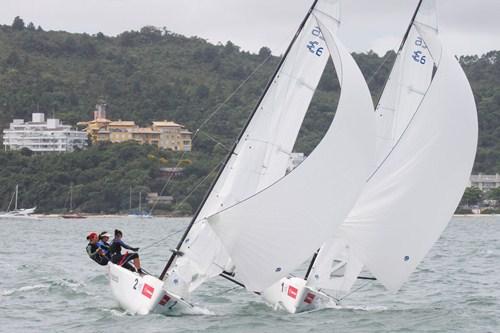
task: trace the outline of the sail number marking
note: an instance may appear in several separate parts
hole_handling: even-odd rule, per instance
[[[137,277],[134,281],[133,288],[135,291],[137,288],[138,281]]]
[[[312,53],[319,57],[323,54],[324,50],[324,47],[322,47],[319,41],[313,40],[311,42],[310,40],[306,46],[309,50]],[[324,38],[320,29],[317,25],[311,32],[313,36],[319,38],[320,40],[324,40]]]
[[[426,57],[427,56],[423,55],[423,52],[419,50],[415,50],[417,51],[414,51],[412,56],[411,56],[414,61],[423,65],[424,64],[426,63]],[[417,38],[415,41],[415,45],[422,48],[423,49],[427,49],[427,46],[421,37],[417,37]]]

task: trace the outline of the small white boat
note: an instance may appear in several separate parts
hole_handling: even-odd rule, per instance
[[[137,210],[135,211],[132,210],[132,188],[130,188],[129,203],[129,213],[127,216],[130,218],[134,218],[149,219],[153,217],[150,213],[142,209],[142,192],[139,192],[139,205]]]
[[[18,185],[16,185],[15,191],[7,209],[7,212],[1,213],[0,214],[0,219],[38,219],[38,217],[32,215],[36,210],[37,207],[27,208],[18,208]],[[14,210],[10,211],[9,210],[13,199],[14,201]]]

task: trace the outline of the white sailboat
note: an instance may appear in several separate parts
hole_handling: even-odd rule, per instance
[[[152,218],[152,215],[148,212],[142,209],[142,193],[143,192],[139,191],[139,201],[138,210],[133,212],[132,207],[132,190],[130,187],[129,200],[129,212],[128,217],[135,218],[142,218],[147,219]]]
[[[5,219],[36,219],[36,217],[31,215],[35,212],[36,208],[37,207],[27,208],[18,208],[19,185],[16,185],[14,193],[8,208],[7,207],[7,212],[0,214],[0,218]],[[10,211],[10,206],[12,202],[13,199],[14,201],[14,209]]]
[[[70,186],[70,190],[69,207],[69,212],[61,215],[62,218],[69,219],[84,219],[87,217],[77,212],[74,212],[73,209],[73,185],[71,182]]]
[[[429,251],[449,222],[467,184],[476,152],[478,129],[476,108],[471,88],[457,60],[443,48],[439,38],[434,0],[421,0],[400,47],[393,69],[376,110],[377,118],[377,164],[354,208],[329,242],[325,243],[311,264],[305,279],[299,279],[304,288],[333,292],[339,297],[348,293],[364,267],[390,291],[397,291]],[[303,307],[284,302],[284,308],[291,312],[302,311]]]
[[[334,35],[338,21],[338,0],[315,0],[299,28],[270,82],[202,203],[158,279],[151,276],[142,277],[113,264],[109,264],[110,284],[114,295],[122,307],[133,313],[168,312],[181,309],[189,310],[191,306],[186,300],[193,291],[206,280],[219,275],[244,286],[252,292],[261,292],[302,264],[334,231],[345,218],[357,199],[374,164],[375,138],[375,120],[373,106],[367,85],[349,53]],[[303,120],[329,57],[333,59],[342,90],[335,118],[320,144],[300,166],[286,174],[289,158]]]

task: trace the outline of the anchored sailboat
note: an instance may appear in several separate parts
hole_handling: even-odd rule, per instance
[[[395,63],[376,110],[377,120],[377,165],[373,170],[362,193],[350,214],[331,239],[323,245],[311,264],[305,279],[298,279],[305,289],[334,291],[337,298],[348,293],[364,267],[390,291],[397,291],[426,255],[446,227],[465,189],[473,164],[477,143],[477,113],[471,88],[456,59],[444,49],[439,39],[434,0],[420,0],[417,8],[399,49]],[[294,305],[284,298],[284,308],[291,312],[302,311],[307,308],[302,304]]]
[[[2,214],[0,214],[0,218],[11,219],[36,219],[36,217],[31,215],[35,212],[36,208],[37,207],[27,208],[18,208],[19,187],[20,186],[16,185],[15,190],[12,197],[6,212]],[[13,200],[14,202],[14,209],[10,211],[10,207]]]
[[[375,120],[371,98],[365,81],[349,53],[334,35],[338,21],[338,0],[315,0],[284,55],[275,73],[220,170],[215,180],[159,278],[138,275],[113,264],[109,265],[110,281],[114,296],[125,309],[135,313],[170,312],[175,308],[188,310],[192,308],[186,300],[192,292],[207,279],[220,275],[255,292],[261,292],[302,264],[328,237],[345,218],[357,199],[374,164],[375,138]],[[286,172],[289,158],[303,120],[329,57],[333,60],[342,87],[342,91],[335,118],[323,139],[305,162],[288,174]]]
[[[69,212],[60,216],[63,218],[68,219],[84,219],[87,217],[77,212],[74,212],[73,209],[73,184],[71,183],[70,185]]]

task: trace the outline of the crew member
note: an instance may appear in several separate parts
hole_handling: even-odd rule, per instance
[[[104,253],[102,249],[101,250],[97,244],[99,240],[97,233],[93,232],[91,232],[86,238],[89,242],[86,248],[87,253],[92,260],[93,260],[100,265],[104,266],[107,265],[107,264],[109,260]]]
[[[110,238],[110,234],[108,232],[104,231],[99,234],[99,241],[97,242],[97,246],[101,249],[108,260],[112,259],[111,258],[110,251],[110,244],[108,243]]]
[[[138,253],[129,253],[121,254],[121,247],[137,252],[140,249],[137,247],[135,248],[128,245],[121,240],[123,235],[121,231],[115,228],[114,237],[110,247],[111,259],[113,263],[126,267],[125,268],[131,269],[129,263],[132,259],[136,271],[141,274],[144,274],[142,270]]]

